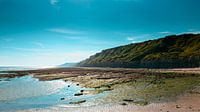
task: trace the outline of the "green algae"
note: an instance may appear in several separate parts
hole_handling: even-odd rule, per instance
[[[157,77],[155,76],[149,76],[149,77],[137,79],[136,81],[126,82],[128,83],[117,84],[111,87],[115,89],[105,98],[105,101],[122,102],[124,102],[124,99],[130,99],[133,101],[131,102],[127,102],[131,104],[146,105],[150,103],[156,102],[160,102],[174,99],[175,97],[185,93],[191,91],[200,85],[200,77],[194,76],[196,77],[185,77],[169,78],[165,78],[157,79]]]

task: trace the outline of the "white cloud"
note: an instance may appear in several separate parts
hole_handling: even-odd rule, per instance
[[[187,34],[200,34],[200,31],[198,30],[189,29],[188,31],[184,32],[180,32],[176,35]]]
[[[161,32],[157,32],[160,34],[171,34],[173,32],[168,31],[165,31]]]
[[[53,5],[58,5],[56,4],[60,1],[56,0],[50,0],[50,4]]]
[[[69,29],[57,28],[53,28],[51,29],[47,29],[47,31],[58,33],[67,34],[81,34],[83,32],[71,30]]]
[[[131,41],[136,40],[132,37],[127,37],[127,40]]]
[[[130,43],[136,43],[141,42],[137,40],[133,37],[131,36],[126,38],[128,39],[127,40],[132,42]]]

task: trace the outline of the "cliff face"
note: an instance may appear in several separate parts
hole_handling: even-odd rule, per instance
[[[114,48],[108,49],[96,54],[85,60],[79,63],[78,66],[93,67],[113,67],[134,68],[171,68],[192,67],[199,67],[200,65],[200,34],[184,34],[182,35],[177,35],[179,36],[173,35],[169,36],[155,40],[151,40],[139,43],[131,44]]]

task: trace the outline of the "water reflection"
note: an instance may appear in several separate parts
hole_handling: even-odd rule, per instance
[[[4,111],[20,109],[39,108],[41,108],[54,105],[63,104],[68,104],[72,101],[76,101],[86,99],[87,101],[91,101],[95,98],[103,96],[101,94],[97,95],[90,95],[74,96],[74,94],[79,92],[82,90],[86,90],[90,88],[82,88],[70,82],[65,82],[61,80],[47,81],[40,81],[36,79],[31,76],[23,76],[25,77],[15,78],[9,79],[11,81],[4,81],[8,79],[2,79],[1,78],[0,85],[0,110]],[[65,98],[65,100],[61,100],[61,98]]]

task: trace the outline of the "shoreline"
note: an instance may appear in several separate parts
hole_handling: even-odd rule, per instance
[[[185,106],[190,106],[189,104],[194,105],[195,111],[200,112],[199,108],[194,104],[193,104],[191,99],[197,103],[196,99],[200,101],[200,68],[190,69],[130,69],[116,68],[112,69],[106,68],[61,68],[57,69],[46,69],[40,70],[18,71],[9,71],[7,76],[5,75],[0,75],[1,78],[10,78],[23,76],[29,74],[33,75],[34,78],[37,78],[42,81],[56,80],[59,79],[66,81],[70,81],[82,87],[94,88],[94,90],[87,91],[83,91],[83,94],[97,94],[105,92],[110,92],[107,96],[100,100],[95,101],[103,106],[83,107],[85,106],[77,107],[51,107],[58,109],[52,111],[66,111],[72,109],[68,112],[93,112],[97,110],[108,112],[114,111],[118,112],[119,110],[123,110],[123,112],[150,112],[171,111],[172,105],[177,107],[178,111],[182,112],[186,111]],[[166,109],[160,109],[162,104],[170,105],[167,107],[166,105]],[[34,111],[50,111],[52,110],[41,109],[37,109]],[[178,106],[184,104],[184,109]],[[106,106],[107,104],[113,104],[107,107]],[[176,102],[181,104],[174,105]],[[152,111],[145,111],[145,109],[150,110]],[[176,101],[175,98],[179,98]],[[189,98],[186,97],[188,94]],[[189,103],[182,103],[187,102]],[[75,109],[76,111],[72,110]],[[186,112],[191,110],[191,109]]]

